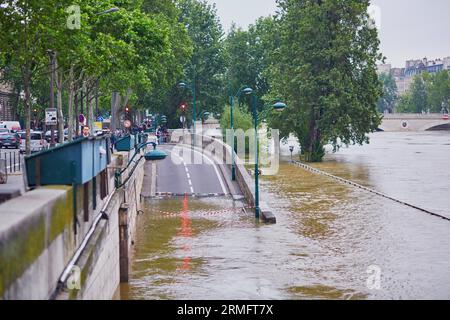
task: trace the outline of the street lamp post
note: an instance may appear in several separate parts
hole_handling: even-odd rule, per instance
[[[56,67],[55,53],[54,51],[49,49],[48,51],[47,49],[47,54],[49,55],[50,61],[50,108],[53,109],[55,108],[54,93],[55,74],[56,70],[55,65]],[[51,125],[51,139],[50,146],[53,147],[55,146],[55,136],[54,127],[55,126]],[[59,133],[60,135],[61,137],[61,133]]]
[[[196,122],[197,121],[196,94],[195,76],[194,74],[194,79],[192,85],[190,85],[184,82],[179,83],[179,88],[184,89],[188,89],[192,92],[193,96],[193,143],[195,147]]]
[[[235,143],[235,137],[234,122],[234,118],[235,96],[236,96],[240,99],[240,97],[246,87],[241,87],[243,88],[240,88],[236,95],[231,95],[231,88],[230,91],[230,121],[232,133],[232,181],[236,181],[236,170],[235,151],[236,146]]]
[[[257,108],[257,96],[255,90],[248,87],[242,90],[243,93],[247,95],[252,95],[252,111],[254,123],[255,137],[255,218],[259,220],[261,212],[260,205],[259,179],[260,174],[259,167],[259,137],[258,132],[259,116]],[[274,104],[271,107],[277,111],[282,111],[286,108],[286,104],[282,102],[278,102]]]
[[[232,136],[232,181],[235,181],[236,179],[236,172],[235,153],[235,141],[234,122],[234,96],[230,96],[230,111]]]

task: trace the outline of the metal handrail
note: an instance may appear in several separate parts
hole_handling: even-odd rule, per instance
[[[135,151],[135,153],[128,163],[126,167],[121,170],[116,170],[115,175],[115,185],[117,189],[118,189],[124,186],[130,179],[137,167],[140,162],[144,157],[145,156],[141,156],[138,161],[134,161],[137,155],[140,155],[140,150],[150,145],[152,145],[155,150],[157,146],[158,145],[154,142],[146,142],[140,144],[136,146]],[[135,162],[135,165],[129,174],[126,180],[122,183],[121,180],[122,175],[126,172],[133,162]]]

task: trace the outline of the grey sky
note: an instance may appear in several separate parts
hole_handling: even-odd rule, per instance
[[[404,65],[405,59],[420,59],[426,56],[430,59],[450,56],[450,0],[372,0],[372,4],[380,7],[381,19],[381,28],[380,35],[382,52],[387,58],[387,62],[399,67]],[[275,0],[207,0],[216,5],[226,32],[233,21],[245,28],[259,17],[273,14],[276,10]]]

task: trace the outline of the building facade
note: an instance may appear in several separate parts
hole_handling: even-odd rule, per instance
[[[13,105],[14,97],[13,88],[9,85],[2,82],[0,82],[0,121],[12,121],[16,120]]]
[[[433,60],[429,60],[425,58],[421,60],[407,60],[404,68],[392,68],[390,64],[378,65],[378,73],[390,73],[394,78],[397,85],[399,95],[405,94],[410,88],[415,76],[419,75],[425,72],[431,73],[431,74],[440,72],[444,70],[450,70],[450,57],[445,57],[447,58]]]

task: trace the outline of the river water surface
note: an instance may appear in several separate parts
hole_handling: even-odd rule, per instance
[[[154,200],[145,204],[146,213],[140,217],[132,267],[130,283],[121,287],[121,299],[450,299],[450,222],[426,214],[375,195],[308,172],[284,162],[277,176],[265,177],[262,182],[262,198],[273,210],[279,222],[275,225],[257,224],[251,214],[235,210],[238,205],[228,198]],[[450,132],[430,132],[426,133],[378,133],[371,136],[371,144],[363,147],[351,147],[327,156],[324,162],[316,167],[432,211],[450,217]]]

